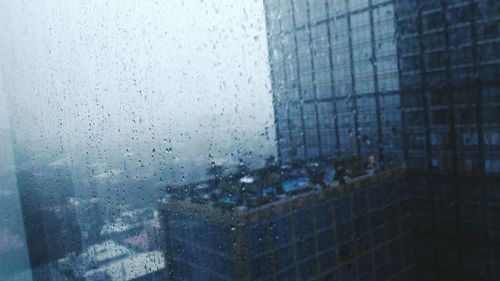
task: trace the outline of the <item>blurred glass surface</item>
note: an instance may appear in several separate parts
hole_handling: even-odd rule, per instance
[[[0,240],[0,280],[56,281],[233,280],[500,280],[500,1],[491,0],[301,0],[103,1],[5,1],[0,1]]]

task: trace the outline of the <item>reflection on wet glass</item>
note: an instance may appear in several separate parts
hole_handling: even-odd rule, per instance
[[[500,124],[499,1],[486,0],[397,1],[377,0],[149,1],[88,1],[79,3],[29,0],[2,4],[0,40],[0,265],[0,280],[124,281],[165,280],[201,281],[242,280],[500,280],[499,236],[500,190]]]

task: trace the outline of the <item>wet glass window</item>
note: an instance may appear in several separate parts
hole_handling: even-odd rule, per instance
[[[177,281],[450,280],[500,281],[500,1],[490,0],[273,0],[83,1],[1,1],[0,20],[0,281]]]

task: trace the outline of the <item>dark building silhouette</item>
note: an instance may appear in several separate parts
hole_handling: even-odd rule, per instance
[[[39,168],[40,173],[36,174],[32,171],[24,169],[17,172],[17,179],[26,235],[31,267],[34,268],[45,265],[51,262],[63,257],[68,253],[81,250],[81,232],[75,208],[70,202],[69,198],[74,198],[74,190],[71,177],[68,170],[60,169],[55,170]]]
[[[499,44],[500,1],[417,1],[397,0],[395,5],[396,9],[401,92],[402,126],[404,133],[404,153],[410,167],[417,167],[421,171],[430,171],[433,175],[415,174],[412,180],[415,184],[415,229],[419,251],[417,255],[417,280],[495,280],[499,279],[500,226],[498,218],[500,197],[498,193],[500,166],[500,61]]]
[[[477,173],[500,173],[500,51],[499,23],[500,19],[500,1],[419,1],[397,0],[396,4],[398,45],[400,68],[401,101],[403,114],[402,124],[405,132],[405,153],[410,165],[433,169],[442,172],[450,172],[465,171]]]
[[[427,175],[419,171],[412,171],[408,176],[409,189],[411,189],[412,219],[415,248],[415,280],[477,280],[492,281],[500,279],[500,225],[499,221],[500,207],[500,178],[496,176],[446,175]]]

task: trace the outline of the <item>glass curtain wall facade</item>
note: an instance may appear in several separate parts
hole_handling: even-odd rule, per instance
[[[398,61],[396,52],[394,8],[392,1],[315,1],[265,0],[268,31],[269,53],[271,67],[279,154],[283,161],[287,162],[295,159],[334,158],[341,156],[356,155],[364,159],[373,154],[381,164],[391,164],[400,163],[402,158],[399,101]]]
[[[396,5],[398,24],[398,44],[400,63],[401,98],[405,131],[405,152],[411,165],[426,166],[440,172],[453,172],[462,171],[496,173],[500,173],[500,123],[499,88],[500,64],[498,60],[499,38],[500,3],[496,1],[418,1],[398,0]]]

